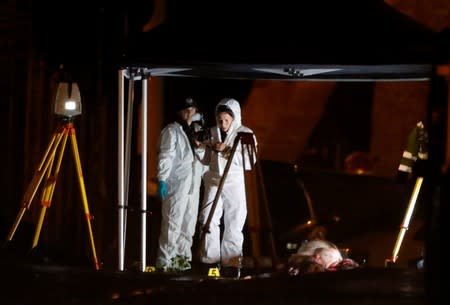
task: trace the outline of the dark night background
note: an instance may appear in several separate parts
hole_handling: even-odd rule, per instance
[[[2,84],[6,90],[2,90],[2,136],[6,149],[1,152],[5,167],[2,173],[2,191],[8,204],[3,205],[1,216],[1,232],[4,239],[15,217],[23,194],[50,138],[58,123],[52,113],[52,101],[62,66],[79,84],[82,93],[83,115],[75,119],[79,150],[91,214],[101,216],[96,218],[94,227],[111,226],[116,217],[116,142],[117,92],[116,87],[118,63],[126,41],[152,14],[153,5],[151,1],[129,1],[127,5],[96,1],[81,1],[72,4],[47,1],[18,1],[10,7],[9,27],[13,29],[10,36],[5,37],[9,44],[4,61],[9,59],[10,72],[3,77]],[[40,244],[42,248],[48,247],[56,250],[61,260],[84,262],[86,236],[79,192],[70,149],[68,145],[53,200],[54,206],[49,209]],[[23,220],[14,239],[14,247],[18,248],[17,255],[26,255],[31,233],[34,228],[33,221],[28,214]],[[114,232],[104,241],[99,237],[96,241],[99,245],[106,243],[106,248],[113,247]],[[39,202],[33,202],[31,211],[37,211]],[[104,201],[100,206],[97,201]]]
[[[79,1],[73,4],[44,1],[18,1],[5,6],[5,13],[10,15],[4,20],[5,28],[10,28],[10,35],[5,35],[3,63],[9,68],[9,73],[3,74],[1,98],[2,104],[2,136],[6,149],[2,150],[1,157],[5,164],[1,179],[5,202],[2,208],[0,220],[1,237],[5,238],[16,216],[23,195],[58,123],[52,109],[56,85],[64,72],[68,72],[74,81],[78,82],[82,95],[83,115],[74,119],[80,156],[86,187],[99,256],[104,257],[104,265],[113,267],[116,254],[116,238],[117,152],[116,130],[117,122],[117,72],[130,41],[135,41],[142,27],[153,16],[153,1],[130,1],[114,4],[107,1]],[[51,207],[47,213],[36,257],[51,255],[54,260],[84,264],[89,257],[83,213],[70,148],[67,146]],[[171,102],[180,96],[172,88],[183,86],[186,92],[195,86],[194,96],[201,90],[205,100],[215,98],[225,85],[233,83],[237,98],[246,96],[249,85],[245,82],[208,80],[192,81],[167,80],[166,94]],[[18,256],[27,256],[38,209],[38,191],[29,211],[22,220],[10,246]],[[167,3],[167,19],[176,18],[176,5]],[[132,204],[140,194],[132,194],[130,199]],[[170,112],[170,102],[165,108],[167,118]],[[137,215],[131,213],[132,222]]]
[[[105,267],[115,269],[117,253],[117,72],[130,46],[139,49],[142,26],[150,19],[154,11],[154,1],[137,0],[114,3],[107,1],[78,1],[73,3],[45,1],[11,1],[2,4],[0,63],[5,71],[0,77],[1,138],[3,143],[0,155],[3,165],[0,183],[0,191],[3,195],[0,211],[0,237],[4,240],[20,206],[23,193],[30,181],[45,148],[58,123],[53,114],[52,106],[56,85],[61,75],[61,67],[70,72],[82,91],[83,114],[75,120],[79,148],[97,246],[98,255]],[[323,159],[307,155],[308,149],[329,148],[330,142],[336,141],[346,146],[348,151],[369,149],[370,122],[375,88],[374,83],[347,83],[337,85],[319,122],[308,138],[306,150],[296,158],[314,168],[318,166],[327,173],[324,180],[319,181],[314,171],[305,171],[302,177],[314,191],[316,201],[336,193],[348,199],[349,216],[354,216],[356,220],[341,227],[332,227],[330,236],[337,240],[344,235],[369,231],[374,227],[382,231],[397,231],[403,207],[394,205],[397,199],[405,199],[405,185],[392,184],[394,177],[366,177],[344,176],[334,170],[338,162],[331,157]],[[54,195],[52,207],[48,210],[39,247],[34,253],[28,252],[39,206],[35,201],[29,214],[24,218],[9,250],[16,257],[25,258],[29,255],[39,263],[48,260],[58,263],[88,266],[90,257],[84,217],[73,164],[68,148]],[[166,101],[161,120],[167,122],[173,101],[186,94],[197,96],[205,112],[212,113],[213,103],[209,102],[228,94],[244,102],[250,94],[253,82],[248,80],[184,79],[166,79],[164,90]],[[267,182],[270,186],[269,195],[278,204],[273,213],[283,231],[288,230],[298,223],[297,215],[307,213],[304,194],[298,192],[297,178],[289,164],[267,160],[264,168],[274,174]],[[202,27],[205,20],[222,27],[219,32],[233,25],[225,2],[216,3],[205,1],[167,1],[165,23],[170,24],[189,24],[189,28]],[[435,168],[443,161],[443,125],[442,120],[430,136],[436,153],[433,158]],[[220,55],[226,58],[228,47],[239,51],[241,44],[232,37],[218,37],[210,41],[223,44]],[[439,79],[429,99],[443,101],[448,93],[448,84]],[[377,207],[377,197],[368,198],[363,206],[356,198],[381,191],[394,195]],[[434,258],[443,258],[436,250],[448,250],[448,246],[436,247],[442,236],[438,233],[429,240]],[[254,6],[242,4],[234,17],[243,22],[254,10]],[[126,262],[133,268],[138,258],[138,249],[131,244]],[[433,224],[428,229],[439,233],[446,217],[433,215]],[[150,217],[149,232],[151,241],[155,241],[158,222],[155,217]],[[328,222],[339,210],[339,206],[331,204],[322,216]],[[330,11],[321,17],[337,20],[354,15],[349,9],[337,17]],[[130,233],[138,226],[138,212],[130,210]],[[446,186],[436,190],[435,205],[448,196]],[[189,44],[177,44],[170,52],[182,52],[189,48]],[[290,201],[295,197],[301,204],[301,208],[291,210]],[[140,195],[138,191],[131,193],[130,202],[135,205]],[[270,14],[270,9],[259,14],[257,19],[264,21]],[[151,213],[158,213],[158,207],[150,196]],[[441,215],[448,215],[448,205],[441,203]],[[140,167],[137,153],[133,158],[133,169]],[[432,107],[441,108],[444,114],[447,106],[436,102]],[[328,3],[321,1],[308,6],[317,8]],[[297,190],[293,193],[284,192],[287,186]],[[317,21],[318,32],[327,29]],[[129,238],[136,243],[139,236],[131,234]],[[251,24],[244,33],[250,33],[255,30]],[[282,3],[276,9],[277,14],[283,12]],[[263,3],[261,7],[269,8],[274,3]],[[205,13],[209,10],[220,12],[215,15]],[[425,212],[432,213],[434,207],[429,206]],[[447,181],[438,180],[438,185],[446,185]],[[325,190],[313,185],[328,185]],[[310,19],[304,11],[298,15]],[[339,7],[332,0],[329,7]],[[295,24],[295,20],[287,20],[286,24]],[[141,52],[149,46],[143,42]],[[298,42],[298,36],[287,44]],[[355,106],[351,99],[361,101]],[[294,16],[297,12],[291,12],[286,16]],[[379,26],[383,28],[383,20],[379,20]],[[375,222],[383,217],[384,223]],[[269,31],[269,24],[262,27]],[[211,35],[205,32],[200,37]]]

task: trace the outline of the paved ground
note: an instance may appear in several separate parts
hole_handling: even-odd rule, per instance
[[[119,272],[111,270],[96,271],[89,267],[64,266],[49,264],[34,264],[3,257],[1,261],[1,274],[2,280],[0,305],[65,304],[87,305],[108,304],[238,304],[309,304],[332,304],[361,305],[384,304],[407,305],[430,304],[425,294],[423,272],[417,269],[391,268],[365,268],[335,272],[316,273],[295,277],[291,277],[284,273],[262,273],[246,279],[229,279],[190,275],[132,272]]]

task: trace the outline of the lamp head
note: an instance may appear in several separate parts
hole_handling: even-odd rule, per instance
[[[58,84],[58,86],[55,100],[54,111],[55,114],[69,119],[75,116],[81,115],[82,111],[81,97],[79,88],[77,82],[71,82],[63,81]]]

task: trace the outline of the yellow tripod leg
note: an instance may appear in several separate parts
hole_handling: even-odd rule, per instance
[[[93,258],[95,265],[96,270],[100,270],[100,264],[97,257],[94,239],[91,225],[91,221],[92,217],[89,211],[88,201],[87,199],[82,171],[81,165],[76,138],[75,130],[72,125],[68,128],[70,129],[70,133],[72,149],[73,154],[76,166],[77,174],[79,182],[80,189],[82,197],[88,230]]]
[[[59,130],[54,134],[34,175],[32,180],[29,185],[23,197],[22,202],[22,207],[18,214],[8,235],[6,240],[10,241],[12,240],[17,229],[25,213],[30,207],[33,199],[45,174],[48,170],[56,152],[56,149],[60,142],[62,138],[63,134],[63,130]]]
[[[40,204],[41,202],[41,209],[32,244],[32,250],[37,246],[39,239],[43,223],[47,209],[50,207],[52,200],[56,183],[60,169],[67,141],[68,135],[68,129],[64,128],[62,135],[62,141],[55,169],[52,175],[52,168],[57,146],[55,146],[55,153],[52,153],[51,158],[49,161],[50,165],[47,171],[47,176],[44,188],[42,194]]]
[[[408,204],[407,210],[402,223],[400,231],[398,236],[393,250],[392,257],[386,261],[387,264],[396,262],[401,245],[407,230],[408,230],[409,225],[415,206],[423,181],[423,177],[417,177],[410,200]]]

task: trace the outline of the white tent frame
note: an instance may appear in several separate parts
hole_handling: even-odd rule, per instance
[[[140,271],[145,272],[147,264],[147,167],[147,112],[148,98],[147,89],[148,80],[152,77],[207,77],[255,80],[259,79],[301,81],[397,81],[430,81],[433,71],[433,64],[391,64],[369,65],[326,65],[294,64],[290,65],[223,63],[207,63],[173,64],[148,63],[125,65],[119,69],[118,80],[118,271],[125,271],[126,228],[129,188],[131,142],[133,110],[133,98],[136,84],[140,83],[142,91],[142,106],[141,117],[142,127],[140,135],[141,154],[140,215],[141,240],[140,248],[141,262]],[[125,99],[125,83],[128,79],[128,93]]]

